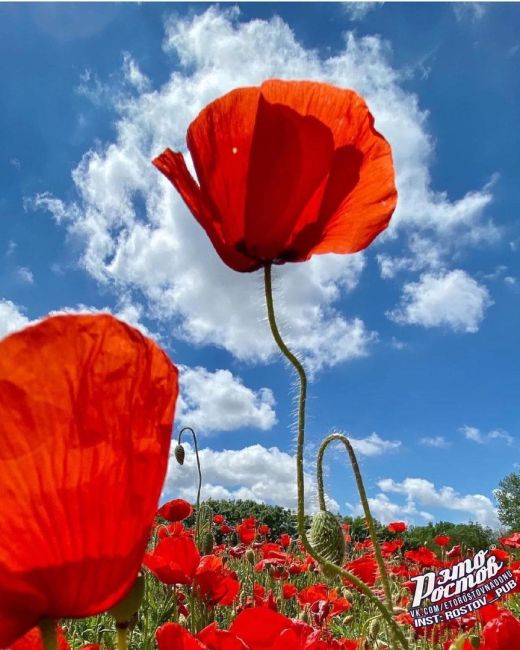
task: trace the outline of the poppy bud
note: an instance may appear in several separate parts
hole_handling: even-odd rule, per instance
[[[174,454],[176,459],[178,463],[178,464],[182,465],[184,464],[185,454],[185,450],[183,446],[179,444],[175,447]]]
[[[200,551],[202,555],[208,555],[212,553],[214,544],[214,539],[212,533],[206,531],[201,537],[200,547]]]
[[[379,618],[374,618],[371,622],[369,626],[369,630],[368,637],[373,640],[377,639],[377,637],[380,631],[381,627],[381,623]]]
[[[128,627],[131,620],[138,611],[143,599],[145,586],[144,576],[139,573],[134,584],[128,593],[122,600],[108,611],[112,615],[116,622],[116,626],[120,629],[124,629]]]
[[[477,649],[480,647],[481,641],[479,636],[477,635],[470,635],[468,638],[469,642],[472,647],[473,648]]]
[[[255,563],[255,554],[254,552],[250,547],[246,552],[245,554],[246,558],[251,565],[254,565]]]
[[[309,537],[311,544],[317,553],[328,561],[340,566],[343,562],[345,551],[345,540],[341,526],[336,516],[326,510],[322,510],[314,516],[310,528]]]

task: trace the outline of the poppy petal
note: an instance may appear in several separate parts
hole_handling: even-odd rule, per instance
[[[259,264],[231,247],[224,246],[221,221],[216,209],[212,207],[212,202],[208,194],[199,187],[187,168],[183,154],[167,149],[151,162],[168,178],[180,194],[190,211],[206,232],[217,252],[226,264],[238,271],[249,271],[257,269]],[[194,144],[191,149],[196,150]]]
[[[4,647],[43,617],[54,618],[87,616],[109,609],[130,590],[140,567],[166,471],[177,388],[177,370],[158,346],[134,329],[108,315],[56,316],[12,335],[0,342],[0,492],[2,496],[2,525],[0,529],[0,647]]]

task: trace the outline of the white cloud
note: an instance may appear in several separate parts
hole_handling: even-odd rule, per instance
[[[123,52],[123,72],[125,80],[139,92],[143,92],[149,90],[150,86],[150,81],[141,71],[137,63],[133,58],[129,52]]]
[[[392,320],[402,324],[409,324],[420,325],[427,327],[447,327],[455,331],[470,333],[477,332],[485,314],[486,309],[493,304],[488,291],[484,286],[480,285],[464,271],[458,269],[443,274],[437,275],[426,273],[421,276],[418,282],[409,283],[404,285],[400,305],[395,309],[387,314]]]
[[[491,501],[487,496],[479,494],[460,494],[452,487],[444,486],[439,489],[430,481],[420,478],[407,478],[401,482],[397,482],[392,479],[379,480],[378,485],[383,493],[392,493],[404,495],[407,500],[406,508],[413,509],[418,505],[433,508],[439,508],[466,513],[468,519],[486,526],[494,527],[498,526],[498,522],[496,510]]]
[[[431,447],[436,448],[445,448],[449,447],[451,443],[450,443],[442,436],[435,436],[433,437],[425,437],[420,439],[420,444]]]
[[[382,438],[375,432],[364,438],[357,438],[349,437],[351,443],[356,453],[365,456],[377,456],[389,451],[394,451],[400,448],[402,442],[395,440],[386,440]]]
[[[342,6],[345,12],[352,21],[361,21],[373,10],[383,5],[383,2],[377,2],[373,0],[357,0],[359,1],[343,2]]]
[[[212,372],[200,367],[190,368],[183,365],[180,369],[180,391],[176,421],[182,426],[189,426],[203,434],[214,431],[229,431],[247,427],[254,427],[263,430],[268,430],[276,424],[275,401],[271,390],[267,388],[254,391],[247,387],[229,371],[223,369]]]
[[[297,505],[296,473],[296,462],[295,457],[275,447],[268,448],[257,444],[240,449],[216,451],[208,448],[200,449],[200,461],[203,480],[202,485],[202,499],[250,499],[259,502],[272,504],[295,510]],[[197,488],[197,474],[195,457],[192,445],[182,439],[186,452],[184,466],[178,466],[172,451],[162,499],[180,497],[194,502]],[[306,473],[306,509],[309,514],[317,509],[316,491],[313,475]],[[328,507],[333,511],[339,511],[338,503],[328,497]]]
[[[507,445],[511,446],[515,440],[513,436],[504,430],[498,429],[490,431],[486,434],[481,432],[478,428],[471,426],[465,425],[459,429],[466,439],[481,444],[485,444],[490,443],[494,440],[503,440]]]
[[[163,47],[167,56],[175,54],[181,65],[159,89],[116,96],[115,109],[118,113],[115,141],[86,152],[73,174],[78,200],[67,204],[47,194],[39,196],[32,205],[46,208],[84,244],[82,264],[93,277],[118,289],[132,287],[142,292],[154,317],[173,321],[180,336],[193,343],[218,345],[241,359],[266,361],[275,350],[266,325],[260,276],[234,273],[224,266],[170,184],[150,165],[150,160],[167,146],[183,150],[187,125],[205,104],[236,86],[256,84],[269,77],[316,79],[355,89],[365,96],[376,118],[377,127],[393,145],[400,199],[388,238],[402,231],[425,233],[424,239],[441,238],[451,241],[455,233],[477,232],[492,197],[489,186],[454,200],[432,188],[429,170],[434,145],[427,128],[427,113],[419,108],[417,97],[401,88],[401,75],[391,67],[389,46],[379,37],[347,34],[341,52],[324,60],[315,51],[305,49],[280,17],[239,23],[237,8],[211,8],[199,15],[186,18],[172,17],[167,23]],[[285,303],[277,302],[283,333],[314,370],[368,354],[377,336],[358,318],[346,318],[335,310],[336,301],[359,282],[364,257],[358,256],[323,256],[305,264],[295,264],[275,269],[277,287],[285,294]],[[94,100],[103,92],[91,71],[82,82],[86,89],[94,79]]]
[[[0,302],[0,339],[13,332],[21,329],[28,325],[30,321],[23,313],[21,309],[11,301],[3,299]]]
[[[392,502],[386,494],[380,493],[373,497],[368,497],[370,512],[374,518],[383,524],[387,524],[393,521],[403,521],[410,523],[416,521],[417,517],[430,522],[436,518],[430,513],[423,511],[418,511],[414,503],[411,500],[404,504],[399,504]],[[364,512],[361,504],[354,505],[347,502],[347,506],[353,516],[363,516]]]
[[[22,282],[28,284],[34,284],[34,277],[32,272],[29,268],[25,267],[18,267],[16,270],[16,277]]]
[[[482,2],[462,2],[458,1],[451,4],[453,11],[458,22],[463,22],[467,21],[472,22],[476,22],[483,18],[487,10],[486,5]]]

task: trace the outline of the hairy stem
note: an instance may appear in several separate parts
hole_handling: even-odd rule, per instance
[[[389,609],[393,607],[390,583],[379,543],[373,518],[371,514],[363,481],[355,453],[350,441],[345,435],[338,433],[333,433],[325,438],[321,443],[318,454],[317,466],[318,486],[320,504],[320,508],[325,509],[325,505],[323,479],[323,460],[325,451],[329,444],[334,441],[338,441],[344,444],[348,453],[352,467],[361,501],[372,542],[377,563],[379,567],[380,575],[385,594],[386,604]]]
[[[178,445],[181,445],[181,440],[183,432],[187,431],[191,432],[193,439],[197,465],[198,475],[198,484],[196,502],[196,536],[197,544],[201,543],[200,542],[200,497],[202,481],[202,477],[201,470],[198,447],[197,439],[196,435],[194,431],[191,427],[185,427],[179,432],[178,441]]]
[[[298,532],[305,550],[312,557],[325,569],[346,579],[353,584],[374,603],[391,629],[395,648],[398,642],[404,650],[408,650],[408,644],[402,631],[393,618],[392,613],[372,592],[368,586],[353,574],[338,566],[328,561],[317,553],[309,542],[305,528],[305,517],[304,456],[305,426],[305,411],[307,391],[307,377],[303,366],[296,356],[291,352],[280,335],[275,316],[273,299],[271,269],[271,264],[266,264],[264,268],[265,296],[269,323],[273,337],[282,353],[294,368],[298,375],[300,384],[300,390],[298,412],[297,451],[297,514]]]

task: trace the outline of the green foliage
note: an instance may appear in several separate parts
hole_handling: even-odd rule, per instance
[[[257,503],[251,500],[238,500],[234,501],[220,500],[209,500],[204,502],[211,507],[214,513],[224,515],[227,524],[234,527],[247,517],[256,517],[260,523],[265,524],[271,528],[271,538],[277,538],[281,533],[286,532],[293,536],[296,532],[296,517],[291,511],[278,506],[274,506]]]
[[[435,524],[431,523],[426,526],[415,526],[406,531],[403,535],[406,549],[413,549],[421,546],[425,546],[435,551],[440,550],[434,540],[437,535],[448,535],[450,539],[449,547],[459,544],[466,548],[485,549],[497,543],[497,537],[494,531],[477,523],[461,523],[457,524],[448,522],[439,522]]]
[[[520,473],[512,473],[505,477],[499,484],[499,488],[496,490],[495,495],[498,505],[498,516],[501,523],[505,526],[509,528],[511,532],[520,531]]]

